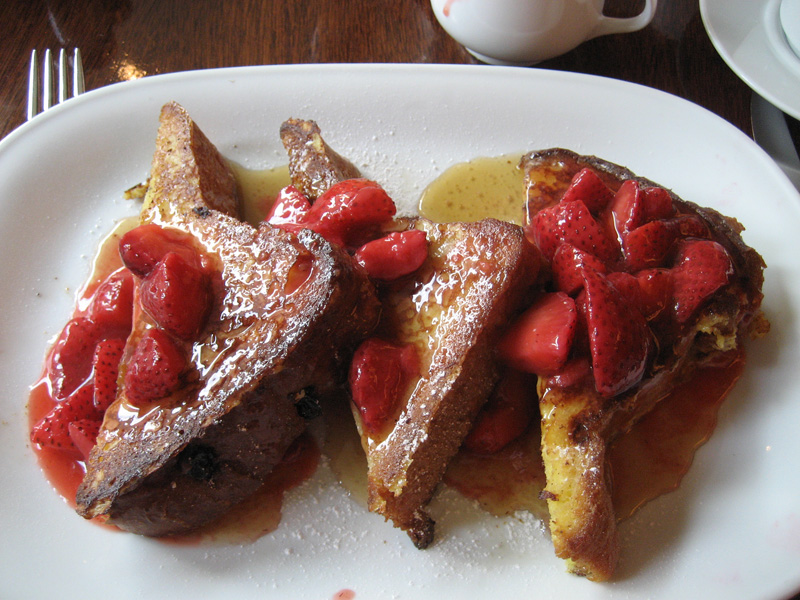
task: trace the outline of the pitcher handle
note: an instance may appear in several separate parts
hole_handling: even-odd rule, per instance
[[[620,33],[627,33],[637,31],[647,26],[652,20],[655,15],[657,4],[657,0],[646,0],[645,6],[640,14],[634,17],[626,18],[615,18],[602,16],[598,24],[588,38],[592,38],[604,35]]]

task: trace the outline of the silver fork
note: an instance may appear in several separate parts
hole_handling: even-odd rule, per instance
[[[84,92],[84,76],[81,57],[79,49],[75,48],[71,57],[67,57],[66,51],[62,48],[58,55],[57,65],[54,66],[54,60],[50,49],[46,49],[42,63],[42,75],[40,81],[40,72],[36,49],[31,52],[28,88],[27,120],[29,120],[52,107],[56,103],[60,103],[71,97],[78,96]]]

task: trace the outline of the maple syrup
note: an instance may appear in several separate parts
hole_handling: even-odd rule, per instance
[[[229,162],[237,182],[237,186],[243,205],[243,214],[244,220],[254,226],[258,225],[267,215],[281,189],[291,183],[288,165],[258,170],[248,169],[234,162]]]
[[[475,222],[489,217],[522,225],[524,198],[524,184],[523,171],[518,167],[521,155],[504,155],[497,157],[482,157],[466,162],[453,165],[427,186],[421,196],[418,206],[420,216],[436,222],[447,222],[460,221]]]

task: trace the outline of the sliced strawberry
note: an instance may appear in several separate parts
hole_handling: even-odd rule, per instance
[[[396,211],[395,204],[384,190],[375,182],[365,179],[349,179],[334,185],[316,200],[303,221],[304,226],[315,231],[333,243],[349,247],[358,247],[371,238],[380,225],[390,221]]]
[[[710,234],[708,227],[700,218],[694,215],[679,215],[666,221],[670,227],[674,229],[679,237],[685,237],[708,238]]]
[[[47,371],[53,397],[58,400],[66,398],[91,376],[92,362],[94,348],[99,338],[98,329],[92,321],[84,317],[78,317],[69,321],[65,326],[54,345],[47,364]]]
[[[412,229],[405,231],[391,233],[381,238],[367,243],[357,250],[354,256],[357,262],[363,266],[371,277],[387,281],[394,280],[418,270],[428,256],[427,234],[422,230]]]
[[[480,454],[491,454],[500,450],[522,434],[528,426],[534,413],[534,405],[532,399],[536,397],[536,379],[530,375],[510,369],[503,377],[493,391],[487,402],[481,410],[470,432],[464,442],[465,447],[471,451]]]
[[[666,189],[659,187],[651,187],[642,189],[642,201],[644,212],[644,218],[646,222],[661,219],[667,219],[671,217],[675,214],[675,210],[672,199],[669,193]]]
[[[127,337],[131,331],[133,310],[134,279],[132,273],[125,267],[111,273],[95,292],[87,309],[87,316],[95,322],[103,337]]]
[[[73,444],[84,460],[88,459],[91,450],[95,445],[102,421],[85,419],[81,419],[69,423],[68,428],[68,433]]]
[[[609,206],[610,224],[620,240],[630,231],[635,229],[644,223],[644,207],[638,182],[634,180],[627,180],[619,188]]]
[[[554,283],[557,289],[571,295],[578,291],[583,285],[583,278],[582,271],[585,266],[589,266],[602,273],[607,273],[607,266],[598,258],[565,242],[559,245],[553,257],[551,266]]]
[[[32,428],[30,440],[41,447],[49,447],[71,453],[77,454],[77,450],[69,434],[69,424],[76,421],[86,420],[97,421],[101,420],[103,415],[94,405],[93,396],[93,387],[91,383],[86,383],[60,402]]]
[[[584,269],[584,287],[586,302],[586,320],[596,389],[601,394],[608,397],[621,393],[636,384],[643,376],[649,355],[652,341],[650,332],[642,315],[625,300],[620,293],[608,280],[605,276],[590,269]]]
[[[208,318],[211,306],[211,295],[208,277],[205,273],[185,260],[180,254],[168,252],[142,281],[140,297],[142,305],[159,326],[180,339],[193,340],[203,328]]]
[[[625,300],[633,307],[642,312],[642,304],[641,291],[638,280],[634,275],[622,271],[606,274],[607,279],[620,293]]]
[[[625,264],[628,270],[635,271],[647,268],[662,266],[667,255],[679,234],[677,230],[664,220],[657,220],[645,224],[629,232],[623,237],[622,242]]]
[[[265,220],[270,224],[277,227],[289,229],[295,229],[300,227],[311,207],[311,204],[307,197],[296,188],[291,185],[281,189]]]
[[[157,329],[148,329],[138,343],[131,357],[124,379],[125,393],[131,401],[142,404],[168,396],[179,388],[181,383],[181,375],[188,363],[183,351],[164,331]]]
[[[697,217],[693,215],[681,215],[668,219],[651,221],[624,235],[622,239],[623,252],[626,266],[629,271],[636,271],[647,268],[664,266],[665,260],[676,240],[687,237],[696,237],[701,238],[708,237],[709,233],[707,226]]]
[[[591,366],[587,356],[579,356],[568,360],[566,364],[557,372],[547,379],[547,385],[552,387],[567,388],[580,385],[591,378]]]
[[[126,267],[133,273],[141,278],[147,276],[160,261],[170,252],[180,254],[186,261],[200,267],[202,262],[202,258],[193,245],[193,238],[187,233],[171,228],[165,228],[153,223],[149,223],[130,230],[123,235],[119,244],[120,255]]]
[[[593,214],[598,214],[604,210],[614,196],[612,191],[592,169],[588,168],[584,168],[574,176],[568,188],[560,200],[566,202],[576,200],[582,201]]]
[[[635,276],[638,283],[640,304],[642,313],[648,321],[657,318],[668,306],[673,293],[673,275],[669,269],[647,269],[636,273]]]
[[[419,360],[415,347],[409,344],[397,344],[377,338],[370,338],[361,344],[354,355],[349,374],[349,381],[353,402],[360,414],[364,429],[370,434],[377,434],[394,414],[401,396],[406,390],[412,378],[419,375]]]
[[[543,295],[513,323],[498,345],[500,356],[514,368],[525,372],[539,374],[550,374],[561,368],[567,360],[574,338],[577,320],[576,306],[574,300],[562,291]]]
[[[117,380],[120,360],[125,346],[125,340],[121,339],[101,340],[96,346],[93,361],[94,383],[94,404],[97,409],[104,412],[115,399],[117,390]]]
[[[693,239],[680,241],[677,248],[675,264],[672,270],[674,286],[673,292],[675,317],[678,323],[685,323],[702,304],[714,293],[729,282],[734,271],[730,256],[723,246],[714,241]]]
[[[569,201],[560,203],[542,210],[535,214],[526,228],[526,236],[534,242],[548,261],[552,259],[557,248],[561,242],[566,242],[597,257],[606,263],[615,260],[618,255],[618,248],[609,238],[582,201]]]

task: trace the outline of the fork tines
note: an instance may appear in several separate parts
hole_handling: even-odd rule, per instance
[[[40,76],[40,68],[35,48],[31,53],[28,90],[27,118],[31,119],[39,113],[47,110],[54,105],[84,92],[84,79],[81,56],[79,49],[75,48],[70,58],[63,48],[59,52],[56,66],[50,49],[46,49],[41,67],[41,80]]]

